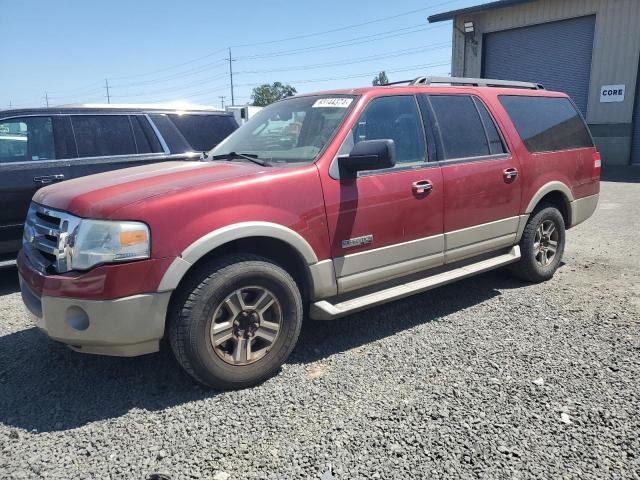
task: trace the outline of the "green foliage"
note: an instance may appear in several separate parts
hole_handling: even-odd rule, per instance
[[[389,80],[387,76],[386,71],[382,71],[373,79],[372,84],[374,86],[378,86],[385,85],[389,83]]]
[[[253,89],[251,96],[252,101],[254,106],[261,106],[263,107],[282,99],[288,97],[295,95],[297,93],[296,89],[288,84],[283,84],[280,82],[274,82],[272,85],[264,84]]]

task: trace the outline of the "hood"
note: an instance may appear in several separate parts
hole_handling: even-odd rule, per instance
[[[178,161],[152,164],[112,171],[79,178],[48,186],[38,190],[34,196],[33,201],[52,208],[69,212],[82,217],[93,218],[107,218],[114,212],[122,207],[133,204],[152,197],[170,194],[192,188],[198,185],[215,183],[265,172],[262,166],[240,162],[206,162],[196,161],[190,162]]]

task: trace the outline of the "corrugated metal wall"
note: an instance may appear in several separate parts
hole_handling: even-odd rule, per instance
[[[483,41],[483,77],[534,82],[543,84],[546,89],[562,91],[570,95],[582,113],[586,116],[589,91],[595,22],[595,15],[577,18],[485,34]]]
[[[457,29],[453,29],[452,75],[474,77],[481,76],[483,41],[489,33],[592,15],[596,16],[587,108],[587,120],[606,163],[628,164],[630,157],[633,125],[635,90],[638,73],[638,59],[640,55],[640,0],[538,0],[534,2],[460,16],[455,19]],[[612,85],[623,84],[627,87],[624,102],[612,103],[600,103],[600,90],[603,85]],[[466,41],[458,29],[462,29],[464,21],[474,20],[477,34],[475,41]],[[530,45],[529,56],[536,55],[536,45]],[[569,72],[576,67],[576,63],[569,62],[566,67]]]
[[[469,41],[465,47],[462,35],[454,29],[454,43],[452,63],[452,71],[455,75],[480,76],[481,68],[482,36],[486,33],[595,14],[596,22],[591,74],[591,85],[588,104],[588,122],[593,123],[630,123],[634,105],[632,95],[636,82],[638,59],[640,52],[640,0],[539,0],[534,2],[457,18],[457,25],[461,29],[465,20],[473,20],[476,24],[478,46],[474,46]],[[602,84],[627,84],[628,99],[620,104],[600,104],[599,99],[599,89]],[[463,57],[465,69],[463,73]]]
[[[631,154],[631,163],[640,165],[640,78],[638,78],[636,89],[635,98],[635,109],[633,121],[633,132]],[[640,64],[639,66],[639,73],[640,71]]]

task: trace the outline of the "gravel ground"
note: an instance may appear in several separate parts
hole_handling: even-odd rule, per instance
[[[279,375],[255,388],[233,392],[212,392],[192,383],[167,352],[131,359],[105,358],[77,354],[47,340],[25,320],[13,270],[0,272],[0,478],[95,479],[143,479],[153,472],[165,472],[173,479],[316,478],[330,479],[365,478],[640,478],[640,331],[640,266],[638,242],[640,215],[640,174],[632,184],[615,180],[632,175],[627,171],[602,184],[601,202],[594,218],[569,232],[565,262],[552,281],[539,285],[524,285],[499,270],[334,322],[307,322],[298,347]]]

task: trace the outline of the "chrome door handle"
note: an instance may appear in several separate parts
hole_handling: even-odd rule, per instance
[[[508,182],[511,181],[515,180],[517,177],[518,173],[517,169],[513,168],[508,168],[504,170],[503,169],[503,174],[504,180]]]
[[[423,194],[427,194],[431,191],[433,187],[431,183],[427,180],[420,180],[422,181],[417,181],[412,183],[412,190],[414,194],[422,195]]]
[[[56,174],[52,175],[38,176],[33,179],[35,183],[45,184],[49,184],[54,182],[61,181],[65,178],[63,174]]]

